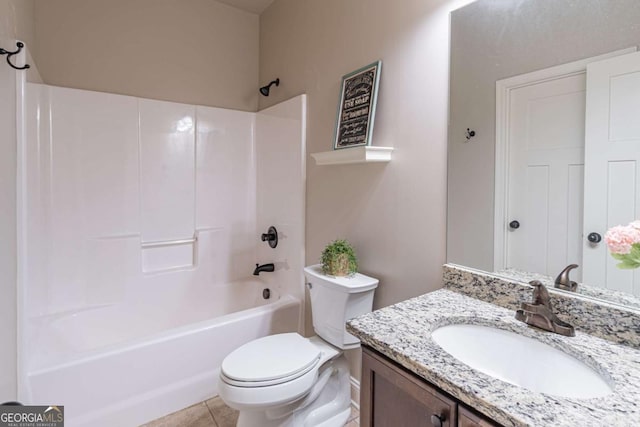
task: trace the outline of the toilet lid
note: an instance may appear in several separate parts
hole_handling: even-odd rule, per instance
[[[229,379],[246,382],[266,382],[304,374],[319,360],[320,350],[306,339],[296,333],[287,333],[268,336],[252,341],[236,349],[223,360],[221,368],[223,374]]]

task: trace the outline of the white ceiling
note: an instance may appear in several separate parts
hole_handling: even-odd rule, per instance
[[[259,14],[263,12],[274,0],[218,0],[218,1],[243,10],[253,13]]]

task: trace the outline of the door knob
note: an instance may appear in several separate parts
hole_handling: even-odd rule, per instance
[[[599,233],[595,232],[591,232],[587,237],[587,240],[592,243],[597,243],[601,242],[602,238],[602,237]]]
[[[515,220],[514,220],[509,223],[509,227],[512,229],[517,229],[521,226],[520,225],[519,221]]]

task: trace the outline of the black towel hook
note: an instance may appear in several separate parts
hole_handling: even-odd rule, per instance
[[[472,138],[476,136],[476,132],[475,131],[470,129],[471,128],[467,128],[466,131],[466,140],[468,141]]]
[[[11,57],[21,52],[24,45],[22,42],[17,42],[16,45],[18,49],[15,51],[8,51],[4,49],[0,48],[0,55],[7,55],[6,60],[9,65],[13,68],[17,70],[22,70],[29,69],[31,65],[25,64],[24,66],[20,67],[16,66],[10,61]]]

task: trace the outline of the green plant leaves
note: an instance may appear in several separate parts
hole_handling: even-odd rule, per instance
[[[621,262],[617,264],[618,268],[627,270],[632,269],[640,268],[640,244],[637,243],[633,244],[629,253],[627,254],[619,254],[611,253],[611,256],[615,259]]]
[[[325,247],[321,256],[322,269],[324,274],[334,275],[332,268],[333,265],[337,265],[337,261],[340,255],[346,256],[348,259],[348,266],[349,274],[356,273],[358,268],[357,259],[353,246],[345,239],[337,239]]]
[[[632,260],[623,260],[623,261],[617,264],[617,267],[621,269],[635,269],[640,267],[640,262]]]

